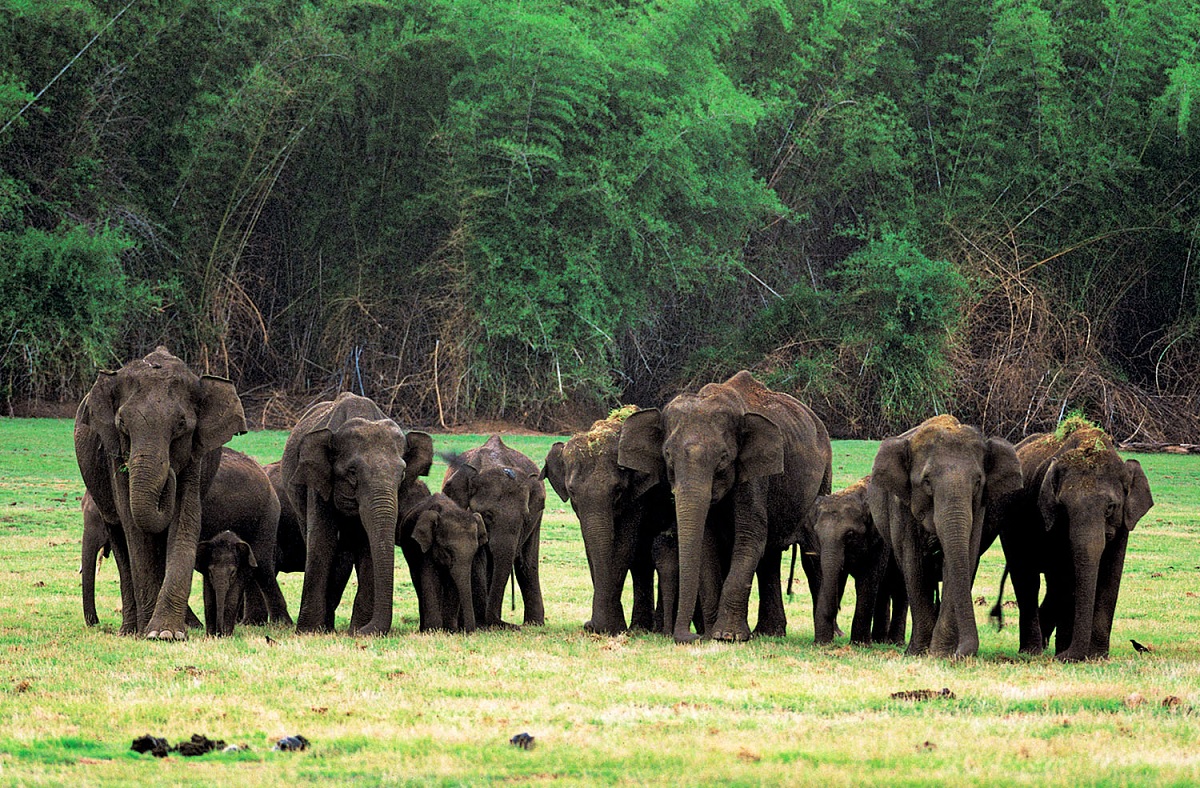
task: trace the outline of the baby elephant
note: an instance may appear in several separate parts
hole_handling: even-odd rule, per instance
[[[837,628],[836,618],[847,576],[855,577],[856,607],[851,630],[851,642],[867,645],[874,641],[903,643],[906,618],[903,583],[886,544],[875,526],[867,500],[868,477],[828,496],[818,497],[815,504],[814,527],[821,567],[821,583],[814,602],[815,643],[831,643]]]
[[[196,568],[203,576],[206,633],[210,636],[227,636],[232,634],[241,610],[243,594],[252,572],[258,565],[251,546],[231,531],[226,529],[211,539],[198,543],[196,557]]]
[[[486,602],[487,576],[486,553],[482,548],[489,541],[483,517],[461,507],[445,494],[436,493],[407,511],[399,526],[399,543],[409,567],[418,598],[421,631],[443,630],[473,632],[476,628],[476,604],[482,611]]]

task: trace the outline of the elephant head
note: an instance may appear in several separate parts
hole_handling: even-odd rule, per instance
[[[311,409],[294,431],[288,442],[296,446],[291,452],[286,446],[284,464],[293,505],[305,513],[307,550],[305,588],[298,625],[302,631],[328,628],[330,600],[324,600],[335,544],[348,545],[369,562],[370,578],[361,576],[355,611],[370,620],[352,622],[359,634],[384,634],[391,629],[394,570],[394,550],[401,486],[412,483],[432,465],[432,442],[427,434],[413,431],[407,434],[366,398],[344,394],[315,414]],[[309,495],[320,511],[316,517],[308,509]],[[365,537],[366,546],[354,546]],[[314,550],[314,539],[321,545]]]
[[[232,634],[240,611],[244,593],[252,571],[258,564],[251,546],[231,531],[226,529],[211,539],[198,543],[196,558],[196,569],[204,576],[204,588],[206,631],[211,636],[228,636]]]
[[[648,503],[645,496],[658,486],[658,480],[647,474],[620,467],[617,460],[619,439],[623,425],[619,418],[612,417],[594,423],[589,431],[572,437],[568,442],[552,444],[541,473],[562,500],[569,502],[579,521],[593,586],[591,618],[584,624],[585,630],[605,634],[617,634],[626,630],[626,619],[621,599],[626,577],[634,565],[643,511]],[[635,575],[635,626],[653,626],[653,609],[638,610],[638,579]],[[649,581],[647,605],[652,605],[652,576]],[[638,616],[647,619],[639,624]]]
[[[443,599],[443,609],[451,614],[442,616],[442,622],[452,628],[455,624],[455,619],[460,614],[462,630],[469,633],[476,629],[472,573],[479,550],[488,543],[488,536],[483,517],[460,507],[444,495],[438,495],[434,504],[421,511],[412,527],[411,537],[428,560],[448,576],[456,598]],[[439,600],[430,600],[434,605]]]
[[[1126,537],[1154,504],[1147,478],[1138,460],[1121,460],[1108,435],[1093,426],[1074,430],[1056,453],[1032,472],[1032,479],[1042,478],[1035,491],[1042,523],[1056,545],[1066,545],[1061,560],[1072,569],[1071,604],[1062,608],[1068,619],[1058,620],[1059,660],[1077,661],[1106,654],[1120,571],[1103,566],[1114,559],[1109,545],[1117,545],[1122,557]],[[1110,599],[1103,603],[1098,599],[1098,586],[1107,586]]]
[[[921,653],[932,644],[935,654],[969,656],[977,652],[978,640],[971,595],[987,507],[1012,495],[1022,487],[1021,468],[1013,447],[1001,438],[984,438],[976,429],[959,423],[953,416],[938,416],[900,436],[882,441],[873,465],[871,483],[895,497],[905,516],[892,523],[887,537],[896,552],[907,581],[913,612],[913,635],[908,652]],[[936,539],[942,554],[942,590],[940,610],[934,628],[931,597],[925,605],[916,595],[911,578],[923,576],[919,564]],[[935,580],[924,576],[926,589]]]
[[[674,632],[676,642],[689,642],[697,638],[689,630],[699,591],[702,571],[704,531],[711,506],[727,499],[734,486],[784,472],[784,453],[782,432],[770,418],[747,410],[742,397],[728,384],[708,384],[697,394],[681,394],[672,399],[662,410],[652,409],[636,412],[627,419],[621,433],[618,462],[622,466],[645,474],[654,481],[666,480],[675,496],[679,563],[679,590]]]
[[[218,468],[220,447],[234,435],[246,431],[244,412],[232,382],[221,378],[196,375],[180,360],[161,347],[143,359],[128,363],[115,373],[102,372],[77,410],[75,436],[77,460],[87,488],[107,521],[121,523],[130,544],[130,564],[138,610],[138,630],[153,638],[186,638],[183,622],[200,528],[200,498]]]

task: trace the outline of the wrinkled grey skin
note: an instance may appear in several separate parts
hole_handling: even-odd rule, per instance
[[[679,394],[661,410],[638,411],[627,419],[620,438],[619,464],[668,482],[675,497],[679,561],[679,601],[673,635],[678,643],[690,642],[699,637],[690,631],[692,613],[701,594],[705,540],[712,539],[725,572],[711,636],[723,640],[748,640],[748,606],[752,579],[757,572],[761,596],[756,633],[772,636],[786,635],[786,621],[780,585],[780,567],[783,550],[803,539],[806,518],[817,495],[830,492],[832,451],[826,428],[809,408],[790,396],[767,389],[744,370],[722,383],[707,384],[696,394]],[[804,567],[812,590],[819,582],[819,567],[805,554]]]
[[[402,548],[418,598],[421,631],[439,630],[472,632],[476,629],[474,581],[485,580],[486,556],[482,548],[489,540],[482,516],[464,509],[444,494],[438,493],[411,507],[401,519],[397,542]]]
[[[544,605],[539,575],[540,529],[545,500],[545,490],[538,466],[522,453],[505,445],[499,435],[492,435],[484,445],[458,455],[447,457],[449,468],[444,479],[442,491],[461,507],[483,516],[488,540],[484,548],[487,560],[486,594],[476,587],[476,617],[483,627],[510,627],[502,618],[505,590],[510,574],[515,574],[523,600],[525,625],[544,625]]]
[[[269,619],[275,623],[292,624],[286,601],[275,578],[276,529],[280,516],[280,503],[267,475],[254,459],[224,446],[221,451],[221,464],[202,500],[201,540],[210,539],[223,530],[231,530],[248,544],[256,555],[271,556],[269,561],[257,562],[250,579],[248,600],[260,600],[255,609],[262,611],[256,616],[251,613],[251,605],[247,605],[246,624],[263,624]],[[105,524],[89,493],[84,500],[83,601],[86,622],[96,624],[94,593],[95,563],[100,544],[110,541],[122,581],[123,621],[137,622],[136,600],[130,588],[127,560],[123,554],[123,534],[117,525]]]
[[[183,362],[161,347],[143,359],[130,362],[115,373],[102,372],[77,409],[74,439],[77,459],[83,480],[104,520],[122,526],[128,553],[131,585],[137,609],[136,631],[150,639],[186,639],[185,617],[201,527],[201,498],[219,467],[221,445],[246,429],[243,407],[230,380],[193,374]],[[135,628],[126,622],[123,633]]]
[[[302,416],[286,441],[281,466],[292,507],[303,524],[306,545],[305,572],[297,632],[333,631],[334,612],[341,597],[335,570],[343,553],[353,556],[359,586],[350,621],[350,632],[362,635],[381,635],[390,632],[393,613],[394,547],[400,500],[419,476],[427,474],[432,462],[432,442],[427,434],[415,431],[406,434],[369,399],[345,391],[332,401],[317,403]]]
[[[1107,657],[1129,534],[1154,504],[1148,481],[1137,459],[1121,461],[1108,434],[1089,425],[1074,430],[1062,440],[1051,434],[1029,436],[1015,448],[1025,474],[1024,488],[1006,514],[1000,536],[1020,609],[1020,648],[1023,653],[1040,654],[1056,630],[1056,660],[1072,662]],[[1039,612],[1038,603],[1040,575],[1046,576],[1047,594]]]
[[[889,585],[889,567],[894,567],[891,551],[874,524],[867,498],[868,477],[844,489],[818,498],[815,505],[814,536],[821,566],[821,583],[815,604],[815,643],[831,644],[837,629],[836,617],[847,577],[855,578],[856,604],[851,630],[851,642],[864,645],[874,642],[903,642],[907,611],[903,596],[903,583],[897,568],[892,574],[893,582]]]
[[[929,652],[936,656],[968,657],[978,653],[978,636],[971,593],[979,558],[988,506],[1021,489],[1021,470],[1014,449],[1006,440],[983,437],[976,429],[960,423],[952,416],[935,416],[902,435],[882,441],[874,462],[867,495],[875,525],[889,544],[904,578],[913,622],[907,654],[917,655]],[[939,579],[942,584],[940,607],[935,609],[935,596]]]
[[[231,531],[225,530],[208,540],[201,541],[198,545],[196,570],[202,575],[204,600],[206,633],[212,637],[232,635],[242,607],[242,602],[253,572],[259,567],[251,546]]]
[[[633,574],[632,628],[646,630],[655,629],[655,614],[652,545],[655,535],[674,524],[674,507],[668,486],[644,474],[618,466],[617,459],[621,423],[613,418],[596,422],[589,431],[574,436],[566,443],[552,444],[541,473],[562,500],[569,501],[579,521],[593,586],[591,617],[584,625],[585,630],[605,634],[617,634],[627,629],[622,597],[626,576]]]

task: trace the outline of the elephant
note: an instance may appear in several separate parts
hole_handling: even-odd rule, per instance
[[[402,548],[418,598],[421,631],[441,630],[474,632],[476,627],[474,584],[486,581],[486,556],[483,550],[489,539],[482,515],[465,510],[446,495],[439,492],[410,508],[400,521],[397,542]]]
[[[563,501],[569,501],[579,521],[593,586],[591,617],[584,625],[586,631],[613,635],[627,630],[622,598],[626,576],[633,573],[632,628],[646,630],[655,630],[654,571],[652,544],[655,535],[674,524],[674,508],[667,485],[649,475],[618,466],[617,457],[621,428],[632,409],[624,408],[593,424],[589,430],[551,446],[541,473]]]
[[[334,614],[342,592],[335,573],[341,557],[352,557],[359,583],[349,629],[359,635],[384,635],[390,631],[393,614],[394,547],[400,501],[420,476],[428,474],[432,463],[432,440],[426,432],[405,432],[370,399],[344,391],[333,400],[314,404],[300,418],[285,443],[280,471],[287,484],[290,503],[303,527],[305,542],[305,567],[297,632],[333,631]]]
[[[223,530],[230,530],[247,543],[257,556],[267,556],[261,561],[256,561],[248,587],[249,593],[245,622],[251,624],[272,623],[291,624],[287,603],[277,582],[275,561],[277,530],[281,508],[276,492],[263,468],[253,458],[224,446],[220,451],[221,460],[214,477],[201,502],[202,517],[200,540],[210,539]],[[84,498],[83,579],[83,601],[85,620],[90,626],[99,622],[95,614],[94,589],[95,565],[100,543],[111,543],[121,579],[124,629],[131,629],[137,618],[137,603],[132,591],[124,548],[124,533],[119,524],[106,524],[88,492]],[[189,622],[195,617],[188,609]],[[256,606],[248,601],[261,600]]]
[[[540,529],[545,500],[545,488],[540,476],[540,468],[522,453],[505,445],[499,435],[492,435],[483,445],[460,454],[446,457],[449,467],[443,481],[442,491],[460,506],[484,517],[488,540],[484,548],[487,560],[487,583],[485,588],[476,590],[477,619],[482,619],[484,627],[510,627],[502,618],[504,593],[510,574],[514,574],[522,595],[525,625],[544,625],[544,605],[539,575]]]
[[[814,601],[816,622],[815,643],[831,644],[837,629],[836,618],[847,576],[855,578],[856,602],[851,631],[851,642],[864,645],[874,642],[904,643],[907,611],[903,582],[890,550],[874,523],[867,498],[869,475],[842,490],[817,498],[812,526],[821,568],[821,585]]]
[[[133,631],[155,640],[186,640],[185,618],[201,525],[201,500],[221,462],[221,447],[233,436],[247,431],[244,412],[232,381],[207,375],[198,376],[162,346],[146,357],[128,363],[116,372],[101,372],[76,411],[74,434],[76,457],[83,480],[105,522],[122,526],[128,553],[131,586],[136,605],[136,623],[123,623],[122,631]]]
[[[241,611],[244,597],[252,574],[259,566],[251,546],[230,530],[224,530],[211,539],[198,543],[196,569],[203,576],[203,586],[206,632],[209,636],[231,636]]]
[[[875,457],[867,493],[873,521],[893,553],[903,577],[912,617],[912,631],[907,650],[908,655],[932,654],[960,658],[977,654],[978,634],[972,603],[971,591],[981,551],[989,507],[996,511],[1022,486],[1021,467],[1011,443],[999,438],[985,438],[978,430],[947,414],[931,418],[902,434],[882,441]],[[942,584],[940,605],[934,604],[939,580]]]
[[[782,636],[787,632],[780,582],[780,563],[784,549],[800,541],[815,498],[831,491],[831,445],[825,426],[809,408],[787,394],[771,391],[743,369],[724,383],[708,383],[696,394],[679,394],[663,408],[638,411],[627,418],[619,441],[618,464],[666,482],[674,494],[678,535],[679,593],[673,636],[681,644],[697,639],[689,628],[702,583],[706,540],[711,540],[720,557],[723,575],[711,637],[722,640],[748,640],[748,603],[753,575],[757,573],[761,593],[756,634]],[[819,566],[806,554],[804,566],[812,590],[819,584]]]
[[[1020,651],[1040,655],[1056,629],[1056,660],[1073,662],[1107,657],[1129,534],[1154,504],[1148,480],[1138,460],[1121,460],[1108,434],[1081,419],[1067,419],[1056,433],[1030,435],[1015,447],[1024,473],[1024,489],[1007,511],[999,535],[1018,601],[1020,620]],[[1046,576],[1046,596],[1039,612],[1038,603],[1040,575]]]

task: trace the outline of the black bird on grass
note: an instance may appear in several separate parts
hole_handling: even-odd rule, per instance
[[[1140,643],[1134,639],[1130,639],[1130,642],[1135,651],[1139,653],[1150,653],[1153,649],[1149,646]]]

